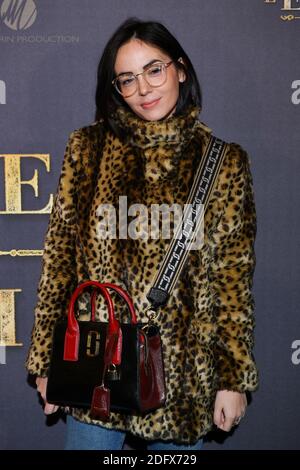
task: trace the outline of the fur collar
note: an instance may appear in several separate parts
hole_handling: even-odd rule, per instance
[[[194,136],[199,123],[198,116],[201,108],[197,106],[190,106],[185,113],[179,116],[172,116],[168,118],[156,121],[145,121],[130,110],[120,107],[114,113],[113,118],[118,126],[123,128],[126,133],[126,143],[133,147],[140,158],[143,168],[144,177],[149,183],[158,184],[167,179],[173,178],[177,173],[179,160],[183,157],[183,151]]]
[[[162,144],[167,144],[171,146],[180,145],[184,141],[190,138],[197,121],[197,118],[200,112],[200,108],[196,106],[190,106],[186,112],[179,116],[173,116],[157,121],[148,121],[144,120],[129,110],[122,107],[118,107],[114,115],[114,118],[118,125],[124,129],[128,135],[127,141],[134,146],[136,146],[144,149]]]

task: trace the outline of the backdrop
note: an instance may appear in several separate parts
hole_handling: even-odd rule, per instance
[[[207,436],[204,449],[299,449],[300,322],[299,309],[299,173],[300,60],[297,49],[300,27],[300,1],[296,0],[159,0],[34,0],[0,0],[0,205],[0,342],[0,449],[62,449],[66,423],[60,418],[45,418],[36,390],[28,382],[24,364],[29,343],[45,233],[48,221],[52,195],[56,188],[68,135],[73,130],[93,122],[95,109],[94,100],[97,63],[107,40],[122,21],[133,15],[145,20],[162,21],[178,39],[190,57],[198,74],[203,94],[203,110],[200,117],[220,138],[241,144],[250,155],[254,182],[258,221],[256,248],[257,262],[254,283],[256,310],[255,355],[260,375],[260,388],[253,396],[245,417],[234,431],[228,434],[220,431]]]

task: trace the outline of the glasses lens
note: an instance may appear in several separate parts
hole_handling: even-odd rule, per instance
[[[166,71],[164,65],[165,64],[157,64],[148,68],[145,73],[146,73],[146,79],[148,83],[152,86],[159,86],[163,84],[166,78]]]
[[[159,63],[151,66],[142,73],[142,74],[150,86],[157,87],[162,85],[166,80],[166,68],[164,63]],[[116,86],[118,90],[124,97],[128,97],[135,93],[137,86],[137,82],[136,78],[134,74],[123,74],[117,78],[116,82]]]
[[[136,83],[135,78],[133,74],[126,74],[128,75],[123,75],[119,77],[116,81],[116,83],[117,87],[120,92],[121,93],[126,96],[131,94],[135,92],[136,87]]]

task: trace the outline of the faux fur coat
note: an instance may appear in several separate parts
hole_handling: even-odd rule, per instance
[[[211,131],[199,118],[199,107],[190,107],[184,115],[157,121],[145,121],[124,108],[119,108],[114,115],[116,123],[126,131],[127,137],[119,138],[112,132],[105,129],[101,120],[72,132],[67,143],[60,177],[45,239],[35,318],[26,365],[28,372],[42,376],[47,376],[51,350],[52,332],[56,320],[67,313],[67,306],[72,292],[77,284],[90,279],[118,284],[127,290],[132,297],[139,321],[146,321],[145,309],[149,306],[146,297],[170,239],[104,239],[99,236],[99,208],[101,204],[113,204],[117,209],[120,196],[127,196],[127,204],[142,203],[148,207],[152,204],[185,204],[197,167]],[[254,336],[254,301],[251,291],[255,264],[254,243],[256,231],[256,219],[249,156],[237,143],[230,143],[204,217],[204,243],[201,249],[190,251],[185,265],[166,306],[161,311],[158,319],[162,336],[167,393],[165,407],[143,416],[126,416],[112,412],[110,421],[105,423],[91,419],[89,411],[76,408],[68,410],[78,420],[120,430],[126,430],[147,440],[159,439],[185,443],[194,443],[212,428],[215,396],[218,390],[226,389],[240,392],[257,390],[258,372],[253,356]],[[79,313],[82,319],[89,319],[88,297],[84,293],[79,304]],[[103,320],[107,319],[106,305],[100,295],[97,304],[97,317]],[[123,310],[119,298],[111,291],[118,311]]]

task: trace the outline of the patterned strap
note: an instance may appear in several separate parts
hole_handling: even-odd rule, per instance
[[[155,278],[152,286],[146,297],[149,301],[153,310],[165,305],[183,267],[191,245],[195,239],[209,201],[210,196],[219,172],[228,144],[212,135],[211,136],[203,157],[198,167],[188,199],[186,208],[183,212],[183,223],[179,224],[174,236],[169,246],[163,261]]]

